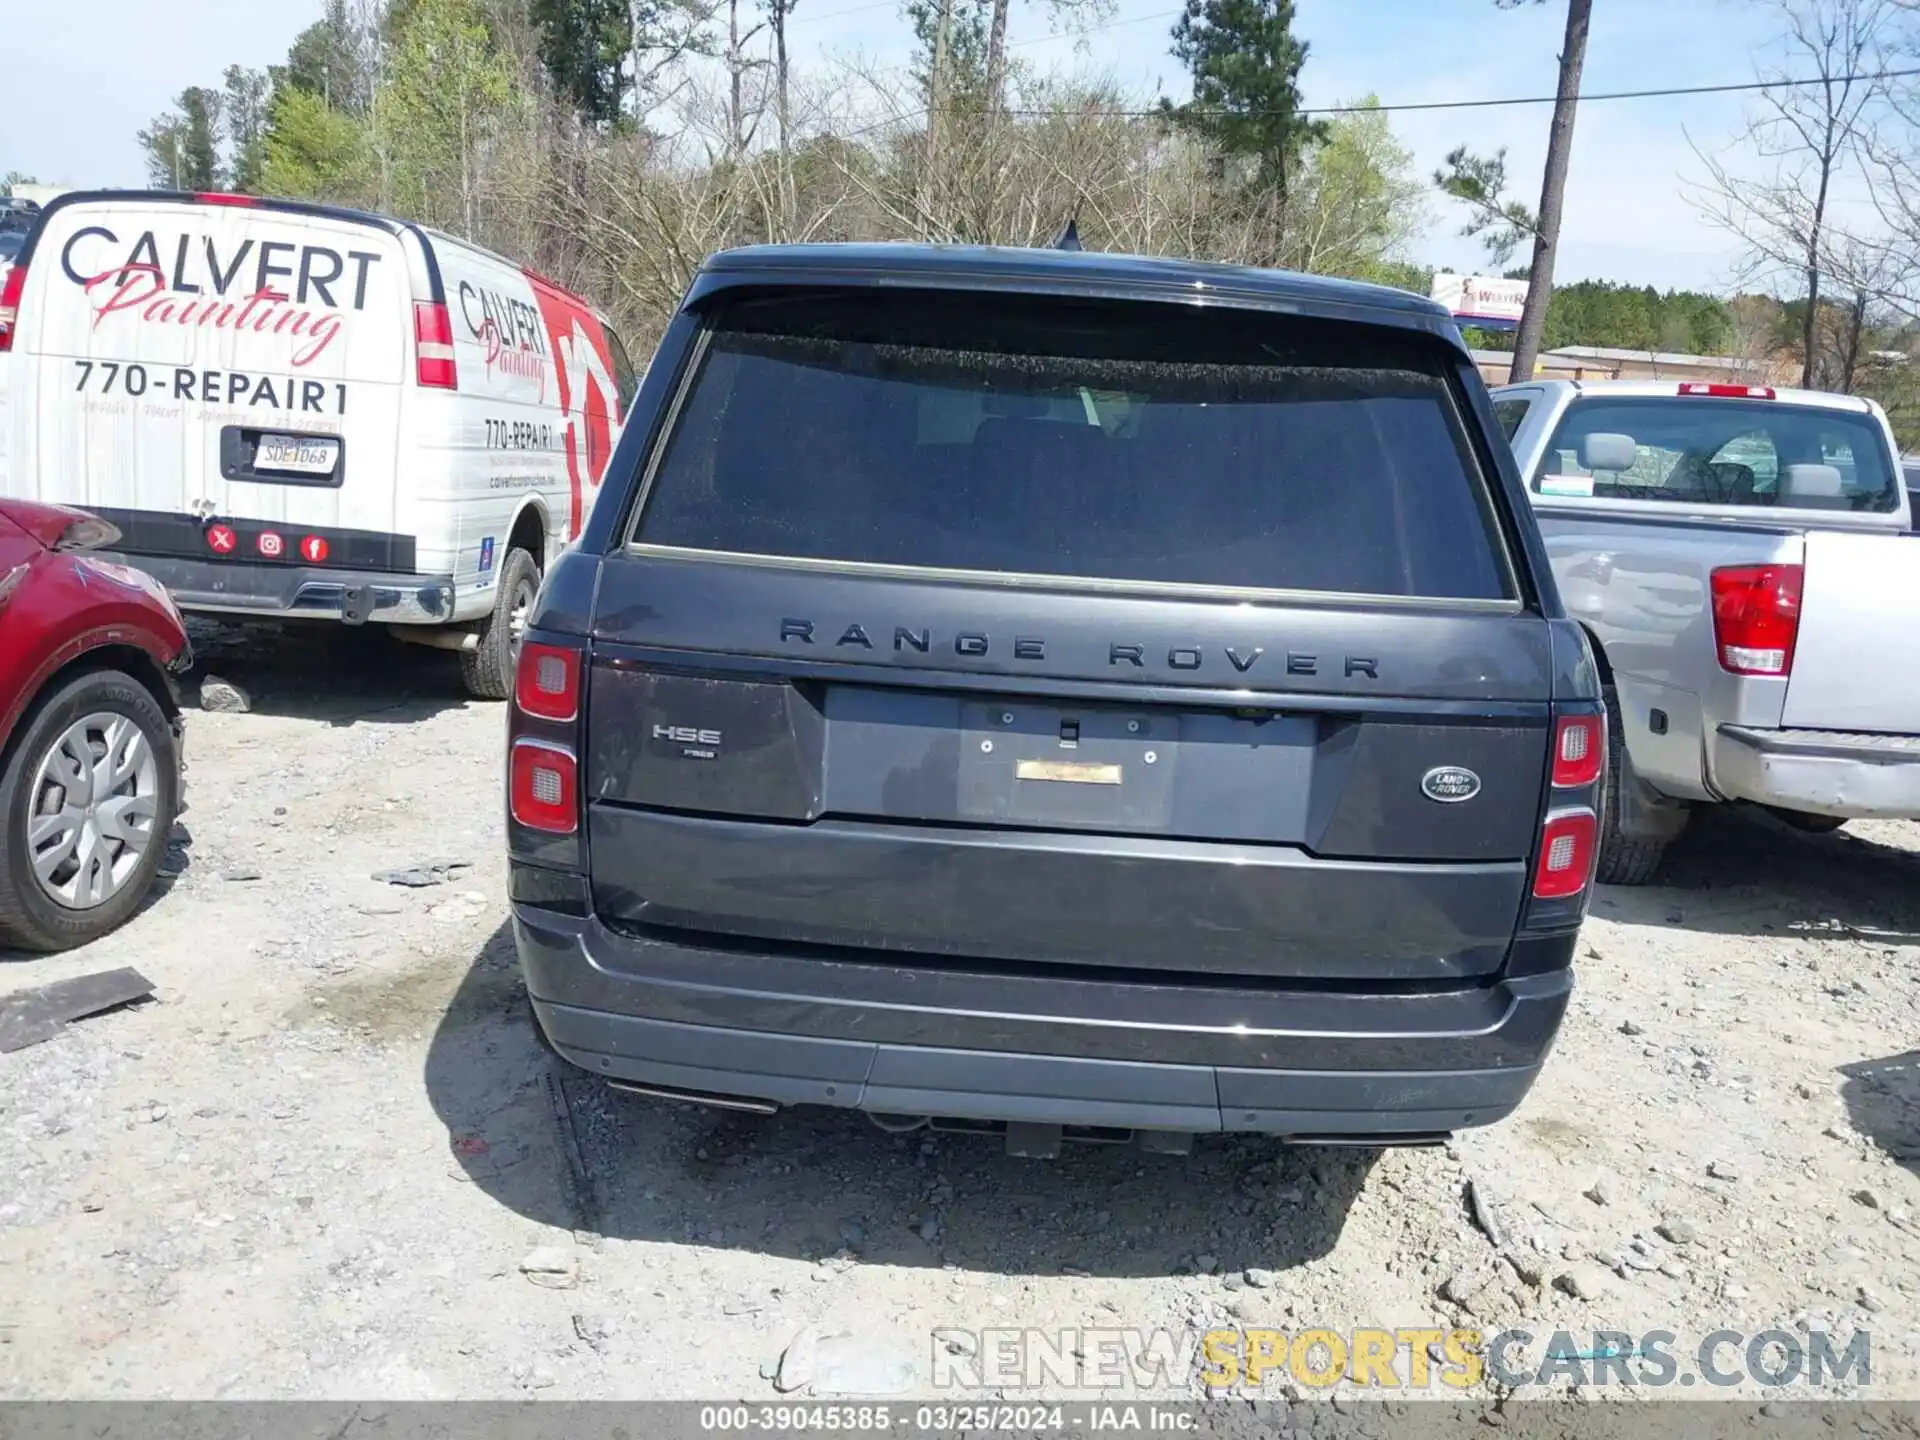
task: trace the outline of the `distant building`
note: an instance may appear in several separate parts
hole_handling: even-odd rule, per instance
[[[72,188],[25,182],[16,182],[11,189],[12,198],[31,201],[43,207],[59,196],[68,193]]]
[[[1535,379],[1590,379],[1611,378],[1611,372],[1592,365],[1550,354],[1539,356],[1536,362]],[[1473,350],[1471,354],[1476,367],[1489,385],[1508,383],[1513,357],[1510,351]]]
[[[1535,379],[1603,380],[1608,379],[1653,379],[1783,385],[1798,383],[1797,367],[1770,360],[1754,360],[1730,356],[1709,356],[1608,347],[1566,346],[1542,353],[1536,361]],[[1475,364],[1489,384],[1507,383],[1512,358],[1509,352],[1475,350],[1472,354]]]
[[[1604,372],[1604,378],[1633,379],[1664,379],[1757,384],[1775,383],[1782,378],[1768,361],[1731,356],[1712,356],[1591,346],[1562,346],[1541,358],[1569,361]],[[1603,378],[1600,373],[1586,378]]]

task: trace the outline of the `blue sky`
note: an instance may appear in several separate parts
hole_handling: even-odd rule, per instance
[[[21,169],[53,183],[106,185],[144,182],[135,133],[189,83],[216,84],[226,63],[262,66],[282,60],[291,38],[320,12],[319,0],[88,0],[10,0],[4,92],[0,92],[0,170]],[[1689,205],[1684,183],[1701,173],[1687,137],[1711,152],[1734,142],[1750,98],[1736,95],[1588,104],[1578,120],[1558,275],[1724,290],[1734,279],[1736,247]],[[1565,10],[1559,0],[1502,11],[1490,0],[1297,0],[1297,31],[1312,47],[1301,81],[1309,104],[1334,104],[1373,92],[1388,104],[1551,93]],[[1602,0],[1596,7],[1584,88],[1593,91],[1746,81],[1770,42],[1768,10],[1753,0]],[[1181,70],[1166,50],[1178,0],[1116,0],[1098,29],[1081,37],[1053,34],[1048,7],[1038,0],[1014,0],[1010,37],[1023,61],[1110,75],[1130,89],[1184,96]],[[1428,172],[1455,143],[1486,151],[1506,145],[1517,194],[1537,200],[1548,110],[1537,106],[1397,115],[1394,128]],[[792,34],[801,63],[859,51],[883,64],[904,60],[908,40],[891,0],[800,0]],[[1466,270],[1480,262],[1478,246],[1457,236],[1461,215],[1436,197],[1430,227],[1413,258]]]

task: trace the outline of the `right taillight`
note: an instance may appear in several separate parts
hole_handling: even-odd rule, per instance
[[[26,264],[15,264],[8,271],[0,288],[0,354],[11,351],[18,326],[20,309],[27,271]]]
[[[523,712],[537,719],[565,723],[575,719],[579,710],[580,653],[575,649],[526,641],[521,647],[517,662],[515,687],[516,703]]]
[[[1723,668],[1736,675],[1786,676],[1791,670],[1800,617],[1804,572],[1800,565],[1783,564],[1718,568],[1711,573],[1711,593],[1716,652]]]
[[[1597,856],[1597,817],[1592,809],[1581,808],[1555,811],[1548,814],[1543,828],[1532,893],[1536,899],[1565,899],[1580,894],[1589,884]]]
[[[555,835],[572,835],[578,828],[577,760],[572,751],[560,746],[522,737],[513,743],[510,764],[510,808],[513,820],[531,829]]]

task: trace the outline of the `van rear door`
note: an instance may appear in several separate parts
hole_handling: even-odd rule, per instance
[[[183,532],[198,544],[198,522],[206,516],[377,532],[393,531],[398,403],[410,336],[403,328],[410,288],[400,240],[375,222],[233,199],[154,199],[131,195],[87,199],[51,206],[31,254],[15,363],[26,371],[16,392],[29,413],[16,428],[10,492],[104,510],[122,524],[129,552],[174,550]]]
[[[1524,906],[1541,818],[1551,681],[1548,623],[1524,599],[1485,478],[1450,348],[1433,335],[1302,318],[1105,299],[828,290],[717,299],[628,546],[607,557],[597,595],[584,763],[594,904],[612,924],[731,939],[1190,976],[1456,983],[1500,968]]]

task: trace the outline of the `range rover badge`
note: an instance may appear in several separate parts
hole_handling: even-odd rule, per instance
[[[1430,800],[1448,804],[1464,802],[1475,797],[1481,789],[1481,778],[1472,770],[1456,766],[1440,766],[1427,771],[1421,781],[1421,790]]]

